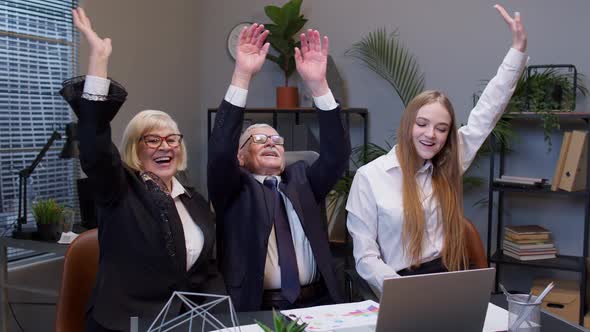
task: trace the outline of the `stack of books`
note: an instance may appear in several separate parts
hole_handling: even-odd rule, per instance
[[[506,226],[503,244],[503,249],[504,255],[512,257],[516,259],[525,261],[534,260],[556,258],[557,251],[551,238],[551,232],[543,227],[536,225],[526,225],[524,226]]]

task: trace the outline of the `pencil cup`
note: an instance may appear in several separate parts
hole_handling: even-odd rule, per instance
[[[514,294],[507,297],[509,309],[509,316],[508,323],[509,331],[519,331],[534,332],[541,331],[540,318],[540,310],[541,306],[540,303],[536,303],[537,299],[537,296],[533,296],[526,294]]]

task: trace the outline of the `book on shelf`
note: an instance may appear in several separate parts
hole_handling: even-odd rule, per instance
[[[512,248],[518,250],[526,250],[545,249],[549,249],[554,248],[554,243],[551,241],[547,241],[535,242],[527,244],[521,244],[514,242],[513,242],[508,239],[504,239],[503,246],[506,247]]]
[[[536,225],[524,225],[522,226],[505,226],[505,238],[511,241],[528,240],[550,240],[550,231],[540,226]]]
[[[518,235],[540,234],[550,234],[550,231],[543,227],[538,225],[523,225],[519,226],[509,225],[510,226],[505,226],[505,230],[510,233],[512,233]]]
[[[508,247],[503,247],[504,251],[508,251],[514,254],[524,256],[538,255],[545,254],[557,254],[557,249],[555,248],[536,249],[522,250],[515,249]]]
[[[533,178],[529,177],[513,176],[503,175],[494,179],[494,183],[498,185],[502,185],[522,187],[541,187],[547,183],[547,179],[541,178]]]
[[[513,243],[518,245],[535,244],[541,244],[552,243],[552,241],[549,236],[545,236],[547,237],[544,239],[515,239],[505,235],[504,240],[507,240]]]
[[[549,254],[531,255],[523,256],[509,252],[505,250],[503,251],[504,255],[514,258],[518,260],[525,261],[548,259],[556,258],[556,254]]]

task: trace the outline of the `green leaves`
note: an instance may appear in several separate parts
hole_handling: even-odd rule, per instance
[[[389,35],[384,27],[371,32],[360,41],[354,44],[345,54],[352,56],[361,60],[372,70],[388,82],[395,89],[405,106],[418,94],[424,90],[424,77],[414,56],[398,41],[396,31]]]
[[[273,308],[273,322],[274,330],[259,321],[255,320],[259,327],[266,332],[303,332],[308,325],[309,324],[298,324],[299,320],[291,321],[288,324],[287,321],[281,314],[277,312]]]
[[[303,27],[307,21],[300,12],[302,3],[302,0],[290,0],[281,7],[270,5],[264,8],[267,16],[271,19],[273,23],[265,24],[265,28],[269,30],[270,33],[267,39],[271,46],[279,55],[268,54],[266,58],[278,64],[285,75],[285,85],[288,85],[288,78],[292,75],[295,70],[294,51],[294,47],[298,47],[299,43],[295,41],[295,36]]]
[[[41,200],[33,204],[32,208],[35,219],[38,224],[56,224],[62,221],[63,215],[64,207],[56,202],[54,199],[49,199],[45,200]]]

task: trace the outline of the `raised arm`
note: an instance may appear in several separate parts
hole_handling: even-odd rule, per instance
[[[301,49],[295,47],[295,60],[298,73],[312,93],[316,107],[320,110],[318,114],[320,130],[320,156],[317,161],[308,168],[307,175],[317,201],[323,200],[347,168],[351,150],[348,132],[343,126],[340,114],[340,108],[329,88],[326,77],[327,61],[329,50],[329,41],[327,36],[321,37],[319,31],[311,29],[300,35]]]
[[[527,45],[527,36],[523,26],[520,13],[516,12],[514,18],[510,16],[502,6],[494,5],[496,9],[500,14],[508,26],[512,34],[512,46],[499,68],[496,74],[487,84],[476,105],[471,112],[466,125],[459,129],[459,136],[462,166],[464,172],[471,164],[478,150],[489,135],[502,115],[515,90],[518,81],[526,65],[528,58],[525,53]]]
[[[259,71],[264,63],[270,45],[265,40],[269,33],[263,26],[255,23],[241,31],[236,49],[236,62],[230,86],[215,118],[215,122],[209,142],[208,157],[208,189],[210,198],[213,202],[217,211],[222,210],[226,201],[240,189],[240,171],[237,157],[239,137],[243,121],[243,112],[246,102],[249,84],[254,75]]]
[[[109,58],[112,51],[111,42],[108,38],[101,39],[92,28],[90,20],[82,8],[72,10],[74,24],[85,37],[90,46],[88,77],[77,77],[64,82],[63,87],[60,93],[69,104],[78,117],[81,166],[93,184],[98,204],[108,204],[116,201],[126,189],[124,178],[124,171],[118,150],[112,143],[110,122],[126,99],[127,93],[123,87],[106,79]]]
[[[74,24],[79,31],[85,36],[90,48],[89,62],[87,75],[97,76],[98,77],[107,78],[108,68],[108,61],[112,51],[111,38],[100,38],[92,28],[91,22],[82,7],[77,8],[72,10]]]

